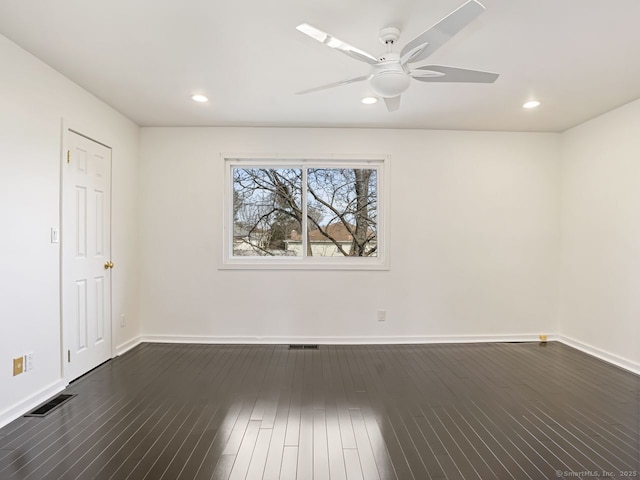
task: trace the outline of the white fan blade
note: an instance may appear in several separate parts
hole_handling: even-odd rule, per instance
[[[364,51],[350,45],[308,24],[304,23],[296,27],[298,31],[299,31],[327,46],[331,48],[336,49],[349,56],[363,62],[373,65],[378,64],[378,59],[372,55]]]
[[[405,55],[423,44],[428,43],[426,47],[409,61],[416,62],[426,58],[433,53],[484,11],[485,7],[476,0],[470,0],[464,4],[447,16],[405,45],[401,52],[401,58]]]
[[[410,71],[409,75],[414,78],[420,80],[424,78],[436,78],[445,76],[444,73],[428,69],[419,70],[421,69],[417,69]]]
[[[390,112],[399,110],[400,105],[401,95],[397,95],[397,96],[389,98],[384,97],[384,101],[388,111]]]
[[[401,65],[405,65],[405,64],[413,62],[415,57],[416,57],[428,46],[428,42],[418,46],[404,54],[400,59],[400,61]]]
[[[354,77],[337,82],[320,86],[305,90],[297,92],[295,93],[298,95],[306,94],[326,89],[357,82],[364,81],[370,78],[371,75],[366,75],[364,76]]]
[[[433,65],[429,65],[416,68],[410,72],[410,76],[419,81],[428,82],[455,82],[478,83],[494,83],[499,76],[499,74],[481,71],[445,66]]]

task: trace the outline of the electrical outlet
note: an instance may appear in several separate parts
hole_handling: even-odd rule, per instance
[[[29,353],[24,356],[24,372],[29,371],[33,369],[33,353]]]
[[[378,310],[377,314],[377,318],[379,322],[383,322],[386,321],[386,311],[384,310]]]
[[[126,323],[125,322],[125,314],[121,314],[120,325],[121,328],[125,327]]]
[[[13,376],[19,375],[19,374],[23,373],[24,369],[24,357],[20,356],[22,357],[14,358],[13,361]]]

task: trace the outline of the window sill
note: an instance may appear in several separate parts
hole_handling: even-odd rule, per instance
[[[219,270],[305,270],[354,271],[389,271],[390,267],[388,262],[381,259],[363,262],[363,258],[354,258],[352,262],[345,258],[340,261],[327,261],[325,258],[320,261],[312,261],[299,259],[281,260],[274,261],[270,258],[263,260],[253,258],[244,260],[224,259],[218,267]]]

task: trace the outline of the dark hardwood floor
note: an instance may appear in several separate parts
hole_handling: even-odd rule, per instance
[[[105,364],[70,385],[67,391],[78,395],[45,418],[21,418],[0,430],[0,479],[64,480],[69,479],[332,479],[492,479],[603,478],[640,478],[640,378],[561,344],[505,343],[372,346],[320,346],[319,350],[290,350],[285,346],[144,344]]]

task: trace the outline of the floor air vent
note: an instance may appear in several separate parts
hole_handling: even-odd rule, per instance
[[[291,344],[290,346],[289,344],[289,349],[294,350],[305,350],[309,349],[314,350],[318,350],[318,345],[300,344]]]
[[[26,417],[43,417],[47,415],[57,408],[61,406],[75,396],[77,394],[61,394],[49,400],[45,403],[39,406],[32,411],[24,415]]]

